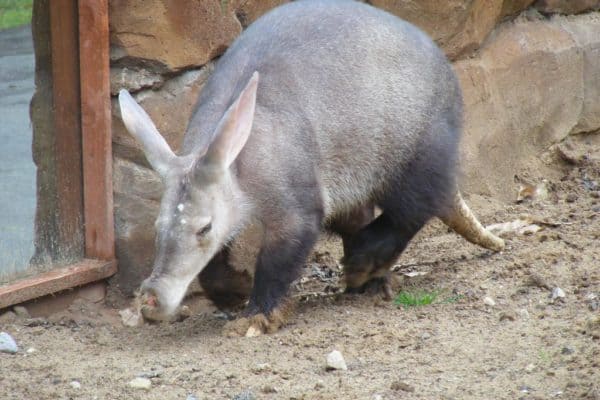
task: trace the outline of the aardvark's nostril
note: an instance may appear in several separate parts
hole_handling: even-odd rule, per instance
[[[141,304],[150,306],[155,308],[158,304],[158,297],[156,289],[154,285],[155,282],[150,278],[144,280],[141,286]]]

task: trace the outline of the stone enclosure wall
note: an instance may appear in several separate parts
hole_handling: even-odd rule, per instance
[[[465,129],[462,145],[463,191],[494,196],[503,200],[512,200],[514,174],[532,166],[545,167],[541,155],[552,146],[572,134],[598,131],[600,125],[600,0],[394,0],[369,0],[369,4],[389,11],[419,26],[431,35],[453,62],[464,91]],[[249,24],[270,9],[286,1],[278,0],[110,0],[111,57],[111,90],[114,97],[122,87],[128,89],[148,112],[171,146],[177,149],[199,90],[211,72],[214,61]],[[114,192],[117,247],[120,269],[116,282],[125,293],[131,293],[150,272],[153,258],[154,222],[162,189],[160,181],[150,169],[143,155],[122,124],[115,96],[113,102]]]

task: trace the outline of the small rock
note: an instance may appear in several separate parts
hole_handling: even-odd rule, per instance
[[[278,393],[278,389],[273,386],[268,384],[261,387],[261,392],[266,394],[277,393]]]
[[[268,372],[272,370],[271,365],[267,363],[258,363],[260,364],[256,364],[251,370],[253,373],[258,374],[262,373],[263,372]]]
[[[557,287],[556,287],[552,289],[551,298],[552,302],[553,301],[557,299],[562,299],[566,297],[565,293],[561,288]]]
[[[256,400],[256,398],[253,393],[249,390],[245,391],[232,397],[232,400]]]
[[[587,301],[591,301],[596,300],[598,296],[594,293],[589,293],[585,296],[585,300]]]
[[[14,305],[13,310],[17,317],[21,318],[26,319],[31,317],[27,309],[23,306],[15,306]]]
[[[325,386],[324,381],[320,379],[315,383],[315,384],[314,388],[318,390],[324,388]]]
[[[596,339],[600,339],[600,316],[596,316],[596,317],[589,318],[585,323],[585,328],[586,334],[590,335],[592,338]]]
[[[509,321],[515,321],[517,317],[516,313],[514,311],[510,310],[506,311],[504,311],[500,313],[499,318],[500,321],[508,320]]]
[[[0,315],[0,325],[9,324],[13,323],[17,320],[17,315],[12,311],[8,311]]]
[[[235,315],[231,314],[231,313],[218,310],[217,310],[212,313],[213,317],[216,317],[214,318],[227,321],[231,321],[235,319]]]
[[[565,199],[566,202],[571,203],[575,202],[577,199],[577,195],[573,193],[571,193],[567,195]]]
[[[150,390],[152,383],[149,378],[137,377],[130,381],[129,380],[128,386],[129,386],[135,389]]]
[[[121,315],[122,322],[125,326],[134,327],[142,325],[144,322],[143,318],[140,312],[134,309],[130,308],[126,308],[119,311],[120,317]]]
[[[136,374],[136,377],[145,378],[149,379],[154,378],[160,377],[160,376],[162,372],[161,370],[154,370],[154,369],[150,371],[143,371]]]
[[[49,324],[49,321],[43,318],[39,317],[35,318],[30,318],[25,321],[24,326],[31,327],[45,326]]]
[[[412,386],[404,382],[400,381],[396,381],[391,384],[391,389],[395,391],[415,392],[415,388]]]
[[[522,319],[529,319],[530,315],[527,309],[523,308],[518,311],[519,315]]]
[[[31,347],[27,349],[26,352],[26,353],[31,354],[37,351],[35,348]]]
[[[495,306],[496,304],[494,300],[490,297],[486,296],[485,298],[484,296],[483,302],[487,305],[491,307]]]
[[[193,394],[188,394],[186,398],[186,400],[198,400],[198,398]]]
[[[426,340],[431,338],[431,334],[428,333],[428,332],[424,332],[421,334],[421,338],[422,340]]]
[[[525,368],[525,370],[527,373],[531,373],[535,370],[536,366],[532,363],[528,364]]]
[[[590,311],[597,311],[600,307],[600,301],[595,293],[588,293],[590,294],[586,295],[585,299],[588,304]]]
[[[12,337],[7,333],[5,332],[0,332],[0,352],[9,353],[13,354],[18,352],[18,347],[16,343]]]
[[[572,346],[566,345],[568,346],[564,346],[561,350],[561,354],[566,355],[570,355],[574,353],[575,351],[575,350]]]
[[[383,400],[383,396],[379,394],[375,394],[372,399],[373,400]]]
[[[545,279],[540,275],[534,272],[529,275],[527,282],[528,285],[547,289],[551,289],[551,287]]]
[[[81,383],[79,381],[75,380],[74,380],[69,383],[69,386],[74,389],[80,389],[81,387]]]
[[[347,366],[342,354],[339,351],[335,350],[333,351],[327,355],[327,369],[342,370],[347,370]]]
[[[523,385],[519,387],[519,391],[523,393],[529,393],[535,390],[531,387],[526,385]]]

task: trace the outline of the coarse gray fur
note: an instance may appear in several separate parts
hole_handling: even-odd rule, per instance
[[[153,273],[142,289],[154,293],[167,314],[175,310],[187,286],[217,252],[249,224],[261,226],[262,244],[258,253],[254,285],[246,315],[267,314],[277,308],[323,226],[344,234],[344,222],[366,205],[378,205],[384,214],[348,240],[355,254],[345,254],[353,269],[365,271],[364,263],[371,263],[381,269],[398,256],[410,239],[430,217],[452,214],[453,202],[457,197],[455,176],[462,115],[462,101],[458,82],[444,54],[421,30],[392,15],[360,2],[339,0],[303,0],[276,8],[252,24],[228,49],[203,88],[185,134],[179,157],[169,152],[150,121],[144,121],[143,111],[122,92],[120,96],[123,117],[129,130],[140,140],[152,165],[164,177],[165,191],[157,224],[157,254]],[[247,127],[249,135],[237,142],[233,130]],[[380,264],[368,258],[375,254],[386,254]],[[372,277],[380,276],[377,271],[370,271]]]
[[[213,74],[203,89],[188,126],[182,147],[182,154],[198,154],[207,146],[223,112],[235,99],[254,71],[260,71],[261,79],[252,135],[236,162],[242,181],[247,171],[253,175],[251,179],[271,186],[278,192],[286,192],[297,180],[290,181],[285,171],[292,170],[305,181],[314,176],[320,188],[326,217],[346,211],[370,200],[386,183],[386,174],[403,169],[416,152],[427,151],[430,143],[438,141],[446,128],[436,129],[438,124],[450,124],[454,130],[459,130],[462,116],[462,100],[457,80],[444,54],[421,30],[379,9],[353,1],[333,0],[305,0],[279,7],[254,23],[230,48],[219,62]],[[250,185],[247,189],[256,200],[270,204],[270,191],[255,191]]]

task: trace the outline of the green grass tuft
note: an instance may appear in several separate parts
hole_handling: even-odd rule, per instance
[[[0,30],[12,28],[28,24],[31,22],[33,0],[0,0]]]
[[[420,291],[416,292],[400,291],[394,300],[394,304],[403,306],[405,308],[422,306],[431,304],[437,299],[439,294],[437,291],[432,292]]]
[[[463,295],[454,295],[443,298],[440,298],[443,292],[438,290],[430,291],[419,290],[417,291],[403,291],[399,292],[394,301],[394,304],[406,308],[423,306],[436,303],[443,304],[455,303],[462,299]]]

